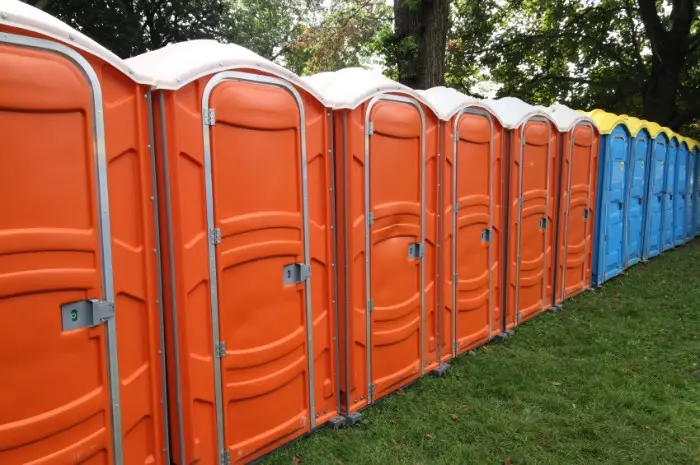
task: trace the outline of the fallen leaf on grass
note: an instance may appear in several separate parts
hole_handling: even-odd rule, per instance
[[[553,381],[552,384],[553,385],[559,387],[557,386],[561,386],[562,383],[560,382]]]
[[[512,460],[508,457],[503,461],[503,465],[512,465]]]
[[[400,389],[396,391],[396,394],[399,396],[404,396],[406,394],[404,390],[402,389]]]
[[[459,407],[460,409],[464,409],[468,407],[467,404],[460,404]]]
[[[292,460],[293,463],[295,464],[299,464],[303,462],[303,459],[299,456],[294,456]]]
[[[434,437],[433,435],[428,433],[429,434],[425,434],[425,438],[428,439],[433,439]]]
[[[399,424],[397,423],[399,422],[395,419],[391,419],[391,423],[395,425]]]
[[[449,417],[454,421],[458,420],[458,415],[452,413],[448,415],[450,416]]]

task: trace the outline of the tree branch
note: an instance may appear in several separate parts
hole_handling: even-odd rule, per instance
[[[657,11],[655,0],[637,0],[638,5],[641,18],[654,51],[663,40],[666,32],[662,24]]]
[[[647,78],[647,70],[643,63],[643,60],[641,54],[641,48],[636,26],[634,20],[634,16],[632,12],[632,0],[624,0],[624,5],[629,29],[635,52],[635,62],[637,70],[642,78]]]

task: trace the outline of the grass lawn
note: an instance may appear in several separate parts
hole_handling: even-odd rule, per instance
[[[681,465],[700,464],[700,242],[695,242],[628,271],[625,276],[609,282],[602,288],[566,301],[563,312],[546,314],[516,329],[516,335],[504,343],[492,343],[472,355],[465,355],[452,362],[451,372],[442,379],[428,377],[364,411],[362,425],[337,431],[323,429],[266,458],[265,464],[504,464],[668,464]]]

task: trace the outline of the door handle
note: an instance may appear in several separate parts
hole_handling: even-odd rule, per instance
[[[547,217],[542,217],[540,220],[539,224],[539,228],[544,231],[547,227],[547,222],[548,224]]]
[[[618,209],[621,210],[623,209],[623,204],[622,202],[618,202]]]
[[[638,204],[641,205],[642,205],[643,202],[641,197],[639,198],[638,199]]]
[[[662,195],[658,195],[657,198],[659,203],[660,202],[662,201]]]

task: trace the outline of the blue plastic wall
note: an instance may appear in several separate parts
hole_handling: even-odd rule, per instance
[[[687,203],[689,198],[688,185],[688,179],[689,151],[686,142],[681,142],[678,147],[678,155],[676,160],[675,173],[675,193],[673,202],[674,206],[674,245],[678,246],[685,243],[687,220]]]
[[[624,209],[626,217],[624,232],[624,254],[623,267],[626,268],[634,265],[642,259],[644,223],[644,203],[646,191],[646,169],[648,156],[650,149],[650,136],[645,130],[639,132],[631,141],[631,149],[628,153],[626,187],[625,185],[626,199]]]
[[[607,280],[616,276],[622,271],[624,266],[623,247],[625,215],[624,211],[626,196],[625,190],[627,181],[627,166],[630,144],[630,137],[625,126],[617,125],[610,134],[601,136],[598,175],[596,221],[594,239],[594,250],[592,280],[592,286],[598,286]]]
[[[696,148],[694,151],[694,158],[696,159],[695,166],[694,185],[695,183],[694,208],[694,224],[695,229],[694,234],[696,237],[700,235],[700,157],[700,148]]]
[[[696,187],[696,183],[695,179],[696,175],[696,170],[697,158],[694,151],[689,151],[689,159],[687,175],[687,179],[688,189],[687,188],[686,215],[685,240],[687,242],[692,240],[695,235]]]
[[[662,233],[663,243],[662,252],[675,247],[675,242],[674,237],[675,233],[674,224],[674,196],[676,191],[675,184],[676,173],[675,168],[678,152],[678,140],[672,137],[669,143],[664,170],[664,195],[663,218],[663,224]]]
[[[662,236],[664,217],[665,179],[665,169],[668,147],[668,138],[662,133],[652,140],[651,149],[647,166],[647,189],[645,219],[644,242],[643,258],[647,260],[661,254],[663,247],[663,234]]]

